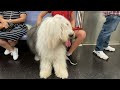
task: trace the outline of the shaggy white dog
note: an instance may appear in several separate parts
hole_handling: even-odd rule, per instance
[[[68,78],[68,73],[66,61],[66,50],[65,43],[69,38],[73,38],[74,37],[74,33],[72,29],[72,27],[69,21],[64,17],[60,15],[56,15],[53,17],[48,17],[42,21],[41,25],[37,28],[36,39],[36,46],[35,46],[37,54],[36,54],[38,58],[40,61],[40,72],[39,74],[41,78],[45,78],[45,79],[49,77],[51,75],[52,71],[52,67],[54,68],[55,74],[58,77],[64,79],[64,78]]]

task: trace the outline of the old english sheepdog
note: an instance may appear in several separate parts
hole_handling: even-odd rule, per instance
[[[74,33],[72,29],[72,27],[69,21],[64,17],[60,15],[56,15],[53,17],[48,17],[43,20],[40,26],[35,26],[30,29],[27,34],[28,35],[28,39],[27,41],[30,48],[35,55],[35,60],[40,60],[40,70],[39,74],[40,78],[44,78],[44,79],[48,78],[51,74],[52,72],[52,68],[54,68],[55,75],[58,77],[63,79],[68,78],[68,73],[66,59],[66,49],[65,42],[69,39],[74,37]]]

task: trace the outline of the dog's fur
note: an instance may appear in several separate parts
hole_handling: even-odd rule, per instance
[[[47,78],[51,75],[52,69],[53,66],[55,73],[57,77],[64,79],[64,78],[68,78],[68,74],[66,60],[66,48],[64,44],[70,37],[70,35],[73,35],[74,37],[74,31],[73,33],[72,27],[69,21],[64,17],[60,15],[56,15],[53,17],[48,17],[44,19],[39,27],[35,26],[31,28],[28,32],[28,40],[27,40],[30,47],[34,54],[39,57],[40,63],[40,72],[39,74],[41,78]]]

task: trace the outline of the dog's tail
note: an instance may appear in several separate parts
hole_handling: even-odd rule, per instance
[[[34,47],[36,47],[37,33],[37,27],[38,29],[37,25],[34,25],[34,26],[29,29],[31,30],[28,30],[27,35],[27,43],[31,51],[35,54],[36,54],[36,48]]]

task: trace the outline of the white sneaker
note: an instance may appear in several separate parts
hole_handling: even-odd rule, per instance
[[[36,54],[34,58],[36,60],[34,61],[39,61],[40,60],[38,56]]]
[[[6,49],[4,53],[5,55],[9,55],[11,52],[10,51]]]
[[[109,57],[102,51],[95,51],[94,49],[93,53],[94,53],[99,57],[102,59],[107,60]]]
[[[14,60],[17,60],[19,55],[18,54],[18,48],[13,48],[15,49],[11,52]]]
[[[114,48],[110,46],[109,46],[106,48],[103,49],[109,51],[114,52],[115,50],[115,48]]]

